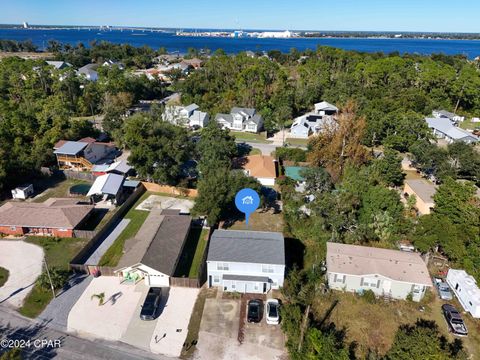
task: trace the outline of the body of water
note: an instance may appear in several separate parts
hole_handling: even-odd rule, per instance
[[[30,40],[41,49],[46,48],[49,39],[74,45],[82,41],[87,47],[90,41],[106,41],[114,43],[127,43],[136,47],[146,45],[156,49],[164,47],[170,52],[186,53],[189,48],[207,48],[211,50],[222,49],[228,53],[236,53],[247,50],[260,51],[279,50],[283,52],[289,52],[292,47],[299,50],[314,49],[319,45],[330,46],[347,50],[352,50],[368,52],[383,52],[388,53],[396,51],[403,53],[414,53],[423,54],[442,53],[450,55],[461,54],[471,59],[480,56],[480,40],[450,40],[428,39],[381,39],[349,38],[298,38],[284,39],[262,38],[233,38],[176,36],[172,33],[142,31],[120,30],[105,31],[81,29],[64,29],[44,30],[22,29],[0,29],[0,39],[7,39],[21,41]]]

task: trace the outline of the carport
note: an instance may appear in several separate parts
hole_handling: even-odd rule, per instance
[[[223,277],[223,285],[224,291],[236,292],[247,293],[267,293],[270,289],[269,277],[253,276],[234,275],[224,274]]]

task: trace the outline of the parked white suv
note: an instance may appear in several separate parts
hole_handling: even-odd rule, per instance
[[[279,310],[280,304],[279,300],[275,299],[268,299],[265,306],[266,306],[266,312],[265,310],[267,324],[274,325],[278,325],[280,320]]]

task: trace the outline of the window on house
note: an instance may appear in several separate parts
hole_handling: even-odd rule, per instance
[[[16,230],[16,226],[10,226],[10,230],[14,230],[15,231]]]
[[[228,271],[229,269],[229,264],[227,263],[217,263],[217,270]]]
[[[378,284],[378,280],[374,278],[370,278],[366,277],[361,279],[361,286],[368,287],[374,287],[376,288]]]
[[[220,281],[220,277],[218,275],[214,275],[213,277],[213,281],[214,283],[218,283]]]
[[[236,284],[234,283],[232,283],[231,287],[232,289],[236,289]]]
[[[334,277],[334,282],[339,283],[345,283],[346,279],[346,275],[335,274]]]
[[[262,272],[265,273],[272,273],[274,272],[274,268],[273,265],[262,265]]]

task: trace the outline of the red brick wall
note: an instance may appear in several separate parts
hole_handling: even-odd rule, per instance
[[[22,227],[18,227],[17,226],[15,230],[12,230],[10,226],[0,226],[0,233],[2,233],[8,235],[23,235],[28,232],[26,228],[24,232],[24,230]],[[52,229],[52,235],[58,237],[73,237],[73,231],[72,229],[68,229],[65,231],[61,231],[58,229]],[[34,235],[40,236],[43,234],[39,233],[37,234]]]
[[[14,230],[9,226],[0,226],[0,233],[6,234],[9,235],[23,235],[24,233],[23,228],[21,227],[16,227],[16,229]]]

